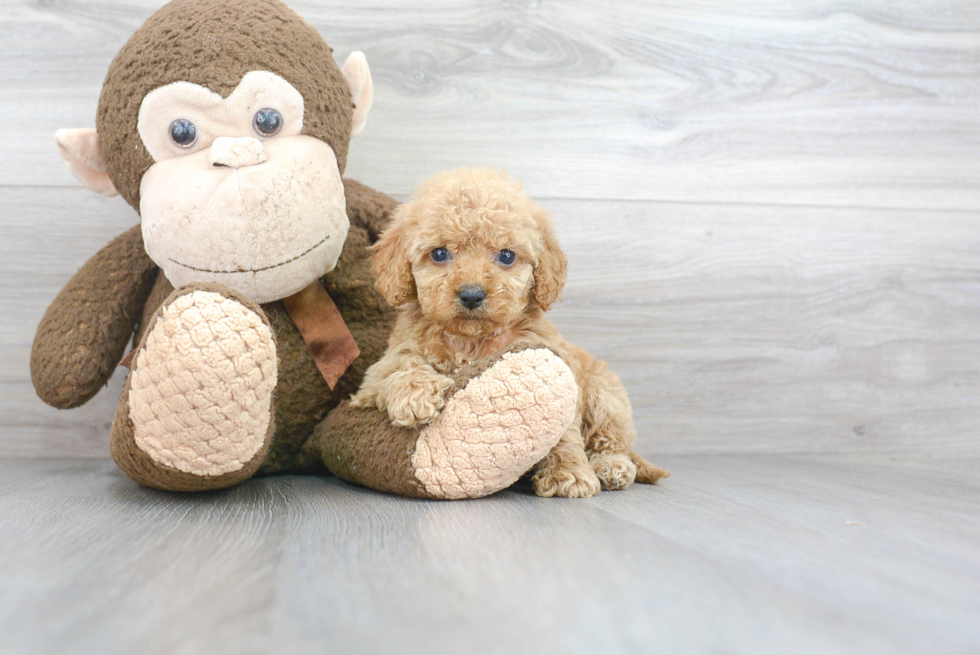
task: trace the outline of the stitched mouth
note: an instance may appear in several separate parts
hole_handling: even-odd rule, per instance
[[[263,267],[251,269],[219,270],[215,270],[195,267],[169,258],[171,262],[189,269],[200,272],[227,274],[235,273],[254,272],[260,272],[280,267],[295,261],[303,257],[322,245],[331,237],[328,235],[316,244],[303,252],[287,260],[271,265]]]

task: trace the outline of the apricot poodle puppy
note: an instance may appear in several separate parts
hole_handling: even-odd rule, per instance
[[[619,378],[585,350],[567,342],[544,315],[558,299],[565,281],[567,263],[547,213],[524,194],[519,183],[492,169],[472,168],[442,174],[425,183],[416,197],[396,210],[393,221],[374,247],[373,269],[380,293],[400,311],[385,357],[368,369],[363,385],[351,404],[387,411],[394,425],[410,427],[426,424],[438,415],[453,381],[448,375],[464,365],[515,344],[550,348],[571,367],[580,390],[574,421],[547,457],[535,467],[532,482],[539,496],[591,497],[603,489],[622,489],[637,481],[651,484],[670,473],[649,463],[633,451],[635,435],[629,398]]]

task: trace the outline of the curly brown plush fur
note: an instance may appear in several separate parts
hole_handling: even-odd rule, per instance
[[[392,224],[374,247],[373,269],[381,292],[400,312],[384,358],[368,369],[361,389],[351,401],[354,407],[375,407],[387,411],[394,425],[423,426],[439,414],[456,369],[516,343],[552,348],[571,367],[580,390],[575,420],[548,457],[537,466],[533,481],[536,492],[543,496],[589,497],[604,489],[623,489],[635,480],[652,483],[670,474],[649,464],[632,450],[635,440],[629,397],[618,377],[585,350],[567,342],[543,314],[558,300],[565,279],[567,263],[547,213],[523,193],[519,184],[500,173],[476,167],[443,174],[427,182],[412,201],[397,208]],[[463,302],[468,289],[484,297]]]

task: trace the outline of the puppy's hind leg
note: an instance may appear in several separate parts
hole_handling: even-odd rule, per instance
[[[601,492],[601,485],[585,453],[584,443],[577,420],[564,433],[556,446],[549,452],[548,456],[537,465],[532,481],[536,495],[546,497],[555,496],[573,498],[588,498]]]
[[[658,480],[670,476],[669,471],[655,467],[633,451],[635,436],[631,405],[626,391],[618,377],[610,371],[604,370],[589,377],[585,385],[583,420],[587,453],[591,464],[604,489],[625,489],[634,482],[653,484]]]
[[[650,484],[655,484],[661,479],[669,477],[671,474],[669,470],[657,467],[645,459],[634,451],[630,453],[630,457],[636,468],[635,482]]]

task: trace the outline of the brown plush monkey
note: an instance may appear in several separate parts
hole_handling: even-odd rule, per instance
[[[99,103],[96,130],[61,130],[57,145],[73,173],[89,187],[106,195],[119,194],[141,214],[141,224],[120,236],[87,262],[55,299],[38,328],[31,359],[32,378],[39,396],[54,407],[71,408],[87,402],[106,382],[133,339],[129,374],[112,425],[111,450],[116,463],[135,481],[161,489],[190,491],[227,487],[258,473],[329,471],[349,481],[394,493],[431,498],[476,497],[507,487],[549,451],[569,423],[577,390],[568,367],[549,350],[510,351],[462,371],[440,417],[418,431],[393,427],[381,411],[351,409],[345,401],[357,388],[367,367],[383,354],[394,314],[374,288],[366,251],[386,224],[395,200],[342,177],[350,138],[364,127],[373,92],[367,61],[355,52],[340,69],[317,32],[278,0],[176,0],[153,15],[122,48],[109,69]]]

